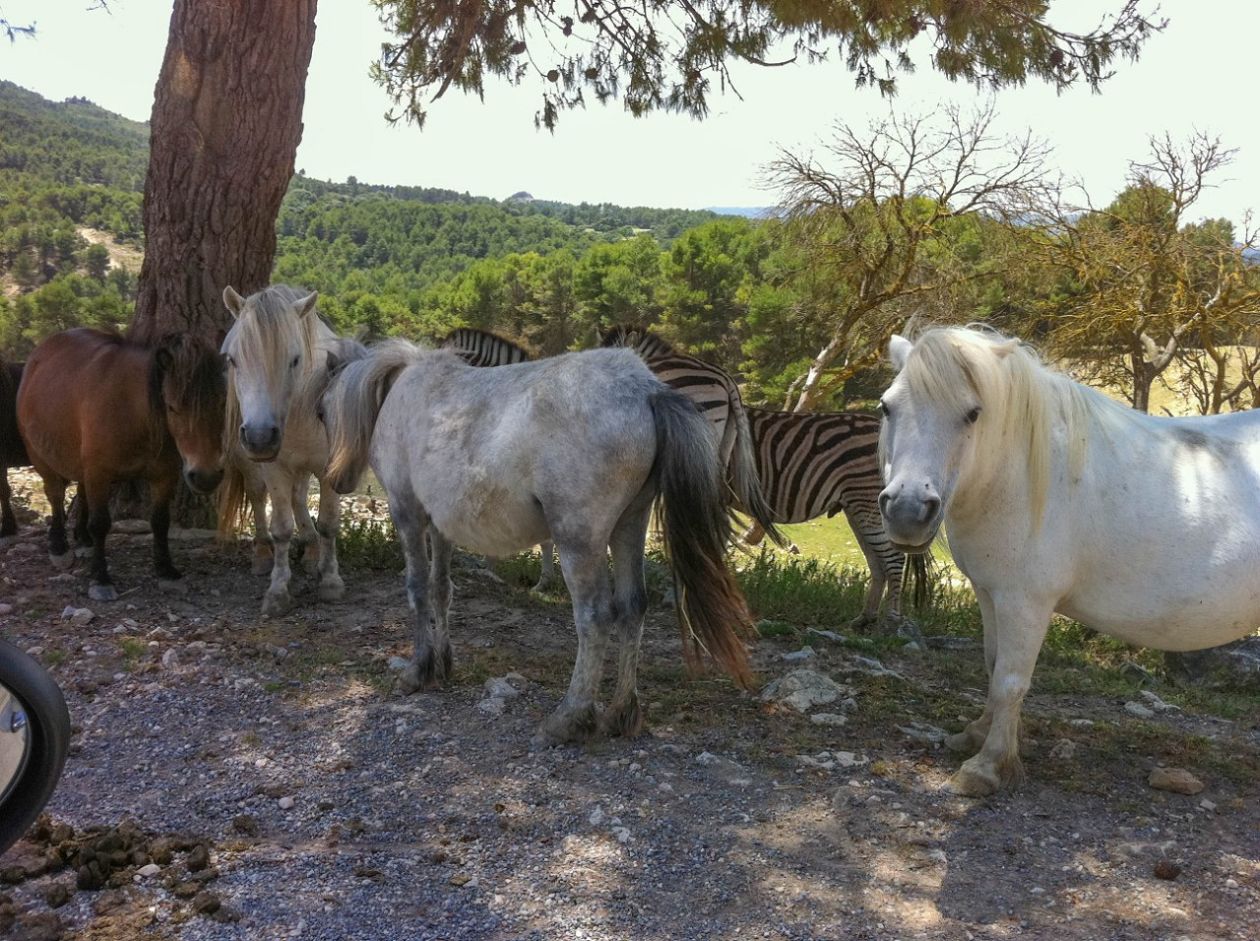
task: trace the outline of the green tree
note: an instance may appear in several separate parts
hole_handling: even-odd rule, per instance
[[[874,86],[887,95],[895,90],[897,74],[914,70],[914,57],[926,52],[932,66],[947,77],[985,87],[1001,87],[1040,78],[1061,89],[1081,80],[1096,90],[1118,58],[1136,58],[1148,36],[1164,22],[1142,12],[1138,0],[1126,0],[1109,20],[1087,34],[1063,30],[1050,23],[1048,0],[1004,0],[984,3],[931,0],[835,0],[822,4],[799,0],[654,0],[635,5],[590,2],[521,4],[518,0],[483,0],[472,5],[455,0],[371,0],[394,37],[371,70],[393,101],[392,121],[404,118],[422,125],[428,106],[452,87],[482,96],[487,77],[537,85],[543,97],[534,122],[553,130],[561,110],[585,103],[588,94],[602,103],[618,99],[634,116],[661,109],[705,117],[712,89],[732,86],[731,62],[773,65],[834,54],[845,62],[859,86]]]

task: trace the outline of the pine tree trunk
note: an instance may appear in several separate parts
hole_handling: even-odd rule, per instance
[[[292,174],[301,133],[305,83],[315,36],[316,0],[175,0],[165,57],[155,91],[143,212],[146,248],[138,286],[137,308],[128,335],[141,342],[152,342],[168,331],[189,331],[216,343],[230,320],[221,298],[227,284],[246,296],[268,284],[276,247],[275,222]],[[184,526],[213,526],[213,507],[209,499],[194,496],[181,484],[173,505],[173,521]],[[119,514],[148,515],[144,493],[120,493],[114,505]]]
[[[165,58],[157,85],[151,120],[151,143],[144,202],[145,257],[139,280],[137,308],[130,330],[131,337],[148,342],[170,330],[188,330],[213,340],[229,319],[220,296],[228,283],[246,295],[268,284],[275,251],[275,221],[294,168],[296,150],[301,137],[304,88],[315,35],[316,0],[218,0],[214,3],[175,0]]]

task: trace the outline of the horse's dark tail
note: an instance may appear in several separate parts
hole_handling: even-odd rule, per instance
[[[729,470],[732,487],[742,507],[771,539],[779,546],[786,548],[789,542],[775,524],[774,514],[767,499],[757,472],[754,454],[755,442],[752,437],[750,424],[740,399],[737,394],[732,404],[730,419],[735,429],[735,439]]]
[[[922,612],[932,601],[934,593],[934,579],[935,559],[928,551],[909,555],[906,561],[907,580],[909,584],[911,601],[917,611]]]
[[[653,394],[652,404],[657,434],[657,453],[654,471],[660,496],[665,545],[674,574],[684,654],[690,666],[698,666],[702,650],[707,653],[742,686],[752,688],[753,681],[744,640],[752,635],[752,620],[743,596],[726,564],[725,553],[730,534],[730,521],[724,500],[719,458],[708,423],[688,398],[670,389]]]

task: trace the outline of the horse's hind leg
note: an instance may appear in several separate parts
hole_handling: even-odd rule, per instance
[[[531,591],[545,593],[556,590],[559,586],[556,572],[554,554],[554,544],[549,541],[539,545],[540,552],[541,568],[540,577],[537,583],[532,587]]]
[[[8,466],[0,465],[0,538],[15,535],[17,531],[16,519],[12,507],[12,493],[7,477]]]
[[[43,478],[45,494],[51,509],[51,518],[49,532],[49,558],[54,567],[63,571],[70,569],[74,565],[75,557],[69,546],[66,533],[65,499],[66,481],[51,473],[45,473],[41,470]]]
[[[610,734],[633,737],[642,732],[643,718],[637,691],[637,667],[647,599],[644,571],[644,550],[646,531],[651,510],[650,494],[643,506],[632,505],[623,515],[610,540],[613,573],[615,624],[619,641],[617,684],[612,700],[602,719],[603,729]]]
[[[403,548],[406,561],[406,587],[409,605],[412,611],[414,639],[413,658],[400,678],[400,690],[407,694],[439,685],[449,674],[451,663],[449,640],[445,638],[446,649],[439,648],[434,631],[435,615],[433,594],[431,590],[434,579],[430,566],[427,533],[434,543],[434,569],[442,545],[446,545],[439,535],[430,529],[426,512],[414,497],[391,494],[390,511]],[[445,610],[440,621],[445,627]],[[444,557],[449,561],[449,546]],[[449,586],[445,599],[449,602]]]
[[[970,796],[983,796],[993,793],[1003,785],[1020,782],[1024,778],[1018,751],[1020,711],[1051,616],[1051,608],[1021,597],[1004,599],[995,597],[992,606],[995,617],[996,658],[991,673],[986,712],[990,719],[990,725],[981,750],[964,763],[951,779],[950,787],[958,793]]]
[[[89,515],[86,491],[85,485],[81,481],[78,485],[76,498],[72,500],[68,512],[74,516],[74,531],[75,551],[77,556],[85,556],[90,555],[92,544],[92,539],[89,529]]]
[[[878,621],[878,615],[885,588],[887,582],[884,561],[866,529],[870,524],[869,520],[845,506],[844,513],[856,540],[866,560],[870,574],[870,579],[864,600],[863,612],[849,623],[849,629],[856,630]]]
[[[88,477],[83,481],[85,492],[84,508],[88,518],[88,529],[92,539],[93,548],[90,569],[89,597],[96,601],[112,601],[117,599],[117,592],[108,571],[105,548],[106,539],[112,524],[109,509],[109,503],[112,481],[103,477]]]
[[[153,556],[155,572],[160,580],[179,580],[183,574],[173,565],[169,548],[170,505],[177,482],[177,478],[160,478],[150,481],[151,508],[150,517],[153,545]]]
[[[596,702],[610,627],[613,620],[612,600],[607,568],[607,540],[591,540],[589,531],[584,538],[566,539],[557,532],[556,537],[563,574],[571,596],[578,639],[578,650],[569,688],[560,705],[540,726],[534,738],[535,744],[548,745],[589,739],[597,730]]]
[[[318,593],[321,600],[329,601],[341,599],[345,593],[344,581],[340,575],[336,550],[336,541],[340,524],[340,503],[338,493],[327,483],[321,480],[318,514],[316,529],[318,536],[318,569],[320,577]]]

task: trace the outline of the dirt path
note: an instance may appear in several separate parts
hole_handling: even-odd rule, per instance
[[[50,814],[80,831],[132,821],[145,836],[104,891],[75,891],[76,871],[37,865],[45,845],[22,844],[1,863],[0,922],[14,937],[236,939],[569,939],[1235,939],[1254,938],[1260,918],[1260,739],[1256,714],[1232,722],[1171,712],[1144,721],[1126,713],[1121,702],[1034,691],[1029,702],[1028,785],[1017,793],[979,802],[950,797],[942,787],[957,762],[929,740],[980,702],[981,658],[976,650],[885,659],[883,676],[848,649],[817,638],[814,658],[799,665],[780,658],[799,645],[762,641],[756,655],[765,680],[805,665],[852,688],[844,726],[830,726],[736,690],[722,679],[685,679],[671,616],[657,604],[647,630],[641,688],[651,732],[638,740],[531,752],[530,735],[564,690],[574,651],[569,611],[502,584],[482,563],[464,558],[457,569],[453,624],[457,678],[447,690],[404,698],[391,691],[390,657],[409,653],[400,577],[346,568],[347,598],[324,606],[300,576],[294,613],[268,622],[256,615],[265,582],[249,576],[245,547],[221,547],[196,534],[174,545],[189,593],[163,595],[149,572],[147,536],[116,539],[112,566],[124,597],[109,606],[88,603],[82,571],[58,577],[45,560],[42,532],[30,528],[0,551],[3,634],[40,653],[66,691],[77,734]],[[1151,767],[1180,762],[1204,780],[1207,789],[1193,797],[1154,791],[1145,783]],[[522,695],[486,705],[485,680],[513,672]],[[66,606],[94,610],[86,627],[62,618]],[[1049,755],[1061,738],[1076,743],[1073,756]],[[1182,870],[1174,880],[1156,878],[1159,862]],[[206,868],[191,865],[202,843],[210,849]],[[156,852],[154,835],[175,841]]]

